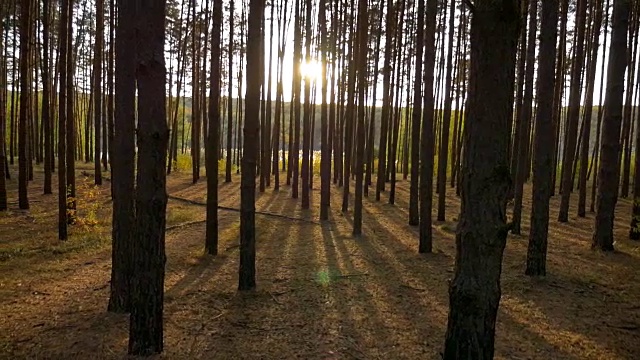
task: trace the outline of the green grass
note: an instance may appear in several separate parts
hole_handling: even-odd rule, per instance
[[[0,262],[5,262],[12,259],[27,258],[37,256],[61,255],[65,254],[78,253],[99,249],[109,244],[111,240],[110,236],[102,235],[96,232],[87,232],[75,236],[71,236],[67,241],[48,244],[33,248],[27,248],[20,245],[5,247],[0,249]]]

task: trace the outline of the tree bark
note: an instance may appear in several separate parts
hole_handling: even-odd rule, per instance
[[[94,53],[93,75],[94,79],[93,90],[94,88],[93,96],[95,136],[95,168],[95,185],[102,185],[102,177],[100,160],[101,146],[102,110],[102,60],[104,29],[104,2],[101,0],[96,0],[96,35]]]
[[[112,170],[113,207],[112,252],[111,286],[108,310],[112,312],[121,313],[131,311],[131,279],[133,275],[133,265],[132,248],[135,238],[134,234],[135,228],[135,140],[136,48],[137,44],[134,23],[136,19],[136,4],[129,0],[117,0],[117,7],[118,25],[116,29],[115,46],[115,101],[119,105],[115,108],[114,117],[114,128]]]
[[[433,248],[432,227],[433,170],[434,166],[434,141],[433,128],[435,109],[435,102],[433,88],[436,51],[435,44],[436,21],[437,15],[437,0],[427,0],[426,7],[426,16],[424,62],[423,78],[424,86],[423,105],[422,109],[423,113],[422,128],[420,175],[420,198],[419,253],[431,253]]]
[[[553,123],[553,91],[555,79],[555,66],[557,27],[559,8],[559,0],[542,0],[542,7],[537,93],[538,107],[536,114],[534,142],[535,150],[533,160],[533,193],[531,217],[531,225],[525,274],[531,276],[544,276],[546,272],[546,262],[549,215],[549,201],[551,196],[553,157],[555,138]]]
[[[598,176],[598,195],[596,209],[595,230],[591,247],[603,251],[614,251],[613,229],[620,168],[619,160],[620,144],[620,136],[624,90],[624,79],[627,66],[626,54],[627,50],[627,31],[629,22],[630,0],[614,0],[613,9],[611,44],[608,61],[607,82],[605,100],[605,112],[603,121],[601,157]]]
[[[581,71],[583,66],[586,11],[586,0],[578,0],[576,14],[576,48],[574,57],[571,63],[571,81],[569,99],[569,114],[567,120],[566,149],[562,165],[562,169],[561,200],[559,212],[558,221],[563,222],[568,222],[568,214],[572,189],[573,165],[575,159],[576,147],[576,143],[578,135],[578,123],[580,112]]]
[[[244,131],[244,143],[242,163],[241,194],[240,254],[239,283],[239,291],[254,290],[256,285],[255,272],[255,237],[256,233],[255,224],[255,179],[257,160],[257,142],[259,134],[260,99],[260,50],[262,33],[261,22],[263,16],[265,4],[265,0],[250,0],[249,9],[247,50],[247,91],[245,101],[246,105]]]
[[[468,107],[465,138],[465,149],[462,172],[461,216],[457,231],[455,276],[449,287],[450,307],[443,359],[492,359],[494,354],[495,324],[501,294],[500,279],[503,253],[509,228],[506,222],[506,209],[508,190],[511,185],[509,166],[508,145],[510,139],[509,118],[512,114],[512,97],[515,74],[515,59],[520,21],[519,0],[503,1],[476,1],[471,24],[471,48]]]
[[[138,90],[138,144],[136,204],[136,240],[133,246],[133,268],[132,304],[129,337],[129,354],[147,356],[163,352],[163,303],[165,267],[165,218],[167,201],[165,164],[169,134],[166,119],[166,73],[164,55],[166,0],[136,0],[135,22],[137,26],[135,70]]]
[[[206,161],[207,183],[206,237],[205,248],[206,253],[210,255],[218,255],[218,164],[217,155],[220,149],[220,88],[221,74],[220,70],[221,60],[221,48],[222,8],[222,0],[214,0],[213,7],[211,42],[211,76],[210,80],[208,137],[205,157]]]
[[[520,129],[516,133],[519,137],[516,148],[514,148],[514,154],[517,158],[516,174],[514,190],[514,206],[512,224],[513,222],[512,233],[516,234],[520,234],[521,230],[522,207],[523,193],[523,186],[530,168],[530,163],[528,160],[528,156],[530,141],[530,133],[533,102],[534,72],[536,43],[538,2],[537,0],[533,0],[529,2],[529,14],[528,41],[526,55],[526,66],[524,80],[524,85],[525,89],[522,99],[522,103],[519,122]]]
[[[415,54],[416,59],[415,61],[414,92],[411,137],[411,174],[410,193],[409,216],[409,225],[419,225],[419,211],[418,206],[420,154],[420,123],[422,115],[422,83],[425,79],[422,76],[423,48],[424,44],[424,22],[425,0],[418,0],[417,21],[416,49]]]

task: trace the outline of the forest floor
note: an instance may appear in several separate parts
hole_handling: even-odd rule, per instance
[[[301,211],[298,200],[293,200],[288,186],[258,194],[256,208],[260,211],[308,220],[302,221],[257,214],[257,291],[245,294],[237,293],[239,213],[220,210],[220,254],[217,258],[203,256],[205,207],[174,199],[169,199],[165,306],[165,359],[439,359],[444,339],[448,309],[448,282],[453,274],[456,220],[460,203],[451,188],[447,196],[447,222],[434,222],[434,254],[417,254],[417,229],[407,225],[409,182],[399,180],[396,206],[388,205],[386,193],[381,203],[365,197],[362,238],[352,238],[352,213],[340,213],[341,189],[332,186],[330,222],[319,224],[319,178],[314,181],[311,210]],[[71,238],[62,244],[57,241],[57,195],[42,195],[42,172],[38,168],[30,189],[31,211],[17,211],[16,179],[9,182],[10,211],[0,214],[0,359],[126,359],[128,316],[106,313],[109,292],[111,204],[108,181],[100,188],[93,188],[90,165],[78,164],[78,200],[80,224],[70,228]],[[616,253],[604,254],[589,250],[593,218],[591,212],[586,219],[571,217],[568,224],[557,223],[558,197],[552,199],[547,278],[532,279],[524,275],[531,187],[526,187],[523,236],[510,235],[505,253],[502,280],[502,299],[497,324],[496,359],[639,359],[640,352],[640,244],[627,240],[631,201],[620,199],[616,225]],[[206,177],[193,186],[189,173],[176,173],[167,178],[170,196],[204,202]],[[232,184],[220,184],[221,206],[239,207],[239,177],[234,177]]]

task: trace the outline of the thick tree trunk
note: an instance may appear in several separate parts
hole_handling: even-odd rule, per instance
[[[538,107],[536,115],[534,143],[535,149],[533,160],[533,193],[531,217],[531,226],[527,256],[526,274],[532,276],[544,276],[546,272],[546,262],[549,215],[549,203],[552,185],[553,147],[555,140],[553,121],[553,92],[555,77],[555,63],[557,28],[559,5],[557,0],[542,0],[542,6],[538,77],[537,91]]]
[[[503,252],[509,227],[506,223],[506,206],[509,188],[511,184],[509,167],[508,144],[510,139],[509,118],[512,114],[512,96],[515,73],[515,59],[520,21],[519,1],[476,1],[471,26],[471,48],[469,88],[468,119],[466,123],[465,150],[462,172],[462,185],[461,214],[456,240],[457,244],[455,274],[449,290],[450,308],[443,359],[492,359],[494,354],[495,324],[501,294],[500,279]]]
[[[145,9],[145,12],[137,12],[135,17],[137,28],[135,71],[138,90],[138,143],[136,203],[136,238],[133,247],[133,271],[132,302],[129,338],[129,353],[133,355],[149,356],[163,351],[163,303],[165,267],[165,218],[167,201],[165,164],[169,134],[166,119],[165,95],[166,73],[164,58],[166,0],[136,0],[138,9]]]
[[[611,43],[608,61],[607,82],[605,101],[606,110],[603,121],[603,127],[601,157],[598,176],[598,198],[596,208],[595,231],[593,237],[592,247],[604,251],[614,251],[613,229],[620,168],[619,162],[620,142],[620,132],[624,92],[624,80],[627,64],[626,58],[627,46],[627,32],[629,20],[630,0],[614,0],[613,13]]]
[[[256,287],[255,270],[255,237],[256,233],[255,224],[255,180],[257,157],[257,142],[259,134],[260,99],[260,50],[262,31],[260,24],[263,17],[265,4],[264,0],[250,0],[249,11],[247,48],[247,85],[244,137],[244,146],[242,162],[241,195],[240,253],[239,284],[238,290],[243,291],[252,290]]]
[[[111,289],[108,310],[117,313],[129,312],[131,308],[131,277],[133,276],[132,247],[135,240],[135,209],[134,205],[135,195],[135,137],[136,49],[136,35],[134,25],[136,18],[136,6],[133,1],[125,0],[117,0],[117,13],[119,25],[116,29],[115,58],[115,102],[119,105],[115,108],[114,119],[115,129],[113,143],[112,173],[113,209]]]

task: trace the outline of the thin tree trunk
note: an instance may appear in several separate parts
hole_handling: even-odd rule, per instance
[[[432,227],[433,167],[434,169],[434,147],[433,126],[435,111],[434,107],[435,103],[433,87],[436,51],[435,44],[435,38],[437,11],[437,0],[427,0],[426,5],[425,33],[424,68],[423,72],[424,91],[422,113],[423,111],[422,127],[420,175],[420,218],[419,253],[431,253],[433,248]]]

